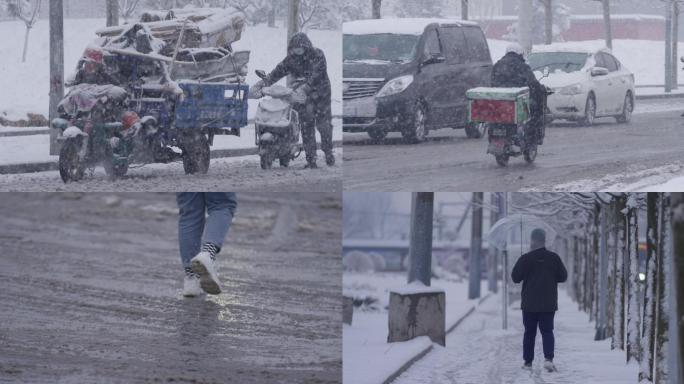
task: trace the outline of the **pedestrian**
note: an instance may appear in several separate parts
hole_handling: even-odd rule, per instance
[[[300,117],[303,144],[306,155],[307,164],[306,168],[317,168],[316,159],[317,146],[315,133],[317,128],[321,137],[321,148],[324,152],[327,165],[332,167],[335,163],[335,158],[333,152],[332,131],[331,94],[331,84],[327,72],[327,64],[325,55],[321,49],[315,48],[305,33],[299,32],[292,35],[288,44],[288,54],[263,81],[264,85],[269,86],[277,82],[284,77],[289,75],[305,80],[301,90],[306,96],[306,101],[304,105],[297,108]]]
[[[221,287],[216,268],[216,256],[221,250],[237,207],[236,195],[232,192],[181,192],[176,195],[177,204],[179,209],[179,245],[182,264],[185,274],[183,292],[183,297],[195,297],[200,295],[203,291],[209,294],[221,294]]]
[[[522,300],[521,305],[524,329],[523,348],[524,369],[531,369],[534,356],[534,351],[537,328],[538,327],[542,337],[544,357],[545,357],[544,368],[550,372],[556,370],[553,362],[554,356],[555,341],[553,333],[555,313],[558,309],[558,301],[557,284],[567,280],[567,271],[559,256],[545,248],[546,234],[544,230],[536,228],[531,233],[531,251],[521,256],[516,263],[512,271],[511,278],[515,284],[522,282]]]

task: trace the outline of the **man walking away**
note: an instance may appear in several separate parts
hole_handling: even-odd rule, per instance
[[[541,229],[534,229],[531,234],[531,251],[521,256],[516,263],[512,271],[511,277],[514,283],[523,282],[521,306],[524,326],[523,349],[524,369],[531,369],[534,356],[534,351],[537,328],[538,327],[542,336],[544,356],[545,358],[544,367],[548,372],[556,371],[553,363],[555,338],[553,333],[555,313],[558,309],[557,296],[557,284],[567,280],[567,271],[559,256],[545,248],[546,232]]]
[[[216,255],[220,252],[237,207],[236,194],[231,192],[183,192],[176,195],[177,204],[179,209],[179,242],[181,259],[185,274],[183,296],[188,297],[195,297],[200,295],[203,291],[209,294],[221,294],[221,288],[215,264]]]

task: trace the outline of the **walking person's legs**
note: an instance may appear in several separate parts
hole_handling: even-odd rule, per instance
[[[545,368],[549,370],[554,370],[555,368],[552,363],[554,357],[555,339],[553,331],[554,327],[554,320],[555,312],[539,313],[539,328],[542,338],[545,361],[551,364],[545,363]]]
[[[204,229],[205,219],[205,210],[204,199],[202,193],[185,192],[176,194],[176,199],[179,210],[178,237],[181,260],[185,273],[183,295],[187,297],[193,297],[198,296],[201,292],[198,276],[192,270],[191,265],[191,261],[200,251],[202,234]]]
[[[232,192],[208,192],[204,194],[204,200],[208,215],[206,221],[202,243],[203,243],[202,249],[211,253],[213,259],[222,247],[230,226],[237,206],[236,195]]]
[[[523,317],[524,333],[523,342],[523,358],[526,366],[530,366],[534,358],[534,351],[535,343],[538,321],[538,313],[530,312],[522,311]]]

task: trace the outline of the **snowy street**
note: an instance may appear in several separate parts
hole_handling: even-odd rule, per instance
[[[521,314],[514,304],[509,311],[509,328],[505,332],[502,328],[500,296],[492,296],[480,305],[473,314],[469,317],[447,337],[447,344],[445,348],[435,345],[432,351],[398,378],[392,384],[407,384],[421,382],[433,384],[447,383],[472,384],[540,384],[544,383],[567,384],[583,383],[620,384],[633,382],[639,368],[635,365],[625,366],[623,353],[610,350],[610,340],[594,342],[594,325],[588,321],[588,315],[577,310],[576,306],[562,289],[559,293],[559,309],[555,317],[555,329],[556,349],[554,361],[558,371],[553,373],[546,372],[542,367],[543,359],[541,337],[538,333],[535,349],[535,359],[532,372],[522,370],[522,339],[523,331]]]
[[[225,293],[209,298],[187,299],[181,298],[182,271],[178,254],[178,213],[174,194],[98,194],[9,194],[0,199],[0,256],[0,381],[4,383],[171,382],[216,383],[340,383],[342,363],[339,239],[341,212],[338,194],[301,194],[294,196],[252,193],[238,195],[238,211],[223,249],[217,258]]]
[[[393,133],[381,144],[372,143],[365,133],[345,134],[345,163],[344,190],[384,190],[388,191],[433,190],[485,191],[490,190],[599,190],[610,189],[619,183],[625,185],[650,176],[651,185],[661,184],[674,177],[684,175],[684,164],[681,159],[684,147],[681,137],[684,120],[680,115],[684,109],[684,99],[670,100],[638,100],[632,122],[628,125],[618,124],[611,118],[598,119],[594,127],[583,127],[561,121],[547,127],[545,143],[539,150],[539,155],[533,165],[529,165],[521,158],[512,158],[507,168],[498,167],[492,155],[486,154],[487,139],[467,139],[463,130],[444,129],[431,132],[426,142],[418,145],[406,144],[398,133]],[[641,191],[649,186],[640,186]]]

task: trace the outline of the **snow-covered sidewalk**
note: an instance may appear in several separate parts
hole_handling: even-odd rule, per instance
[[[594,324],[589,322],[587,314],[580,312],[564,291],[559,291],[559,309],[555,318],[555,336],[556,342],[555,363],[559,372],[549,373],[542,369],[543,355],[540,335],[538,333],[532,372],[522,370],[522,345],[523,329],[521,312],[513,308],[509,309],[509,329],[502,331],[501,302],[498,295],[487,300],[447,338],[446,347],[435,346],[432,351],[397,379],[393,384],[426,383],[436,384],[445,383],[474,384],[505,383],[525,384],[534,383],[576,384],[581,383],[622,384],[637,383],[638,365],[625,365],[624,353],[610,350],[610,340],[594,342]]]
[[[427,336],[421,337],[405,342],[387,343],[388,327],[388,314],[385,308],[389,302],[389,288],[398,288],[405,283],[405,274],[393,273],[368,275],[345,273],[343,280],[343,285],[346,296],[360,297],[359,293],[363,292],[375,297],[380,297],[380,311],[371,312],[355,310],[352,325],[345,325],[343,331],[343,382],[358,384],[380,384],[400,369],[404,365],[433,344]],[[435,278],[432,285],[444,289],[446,293],[446,329],[450,328],[472,309],[479,300],[467,300],[468,282],[451,282]],[[483,283],[482,289],[483,295],[486,294],[486,287]]]

